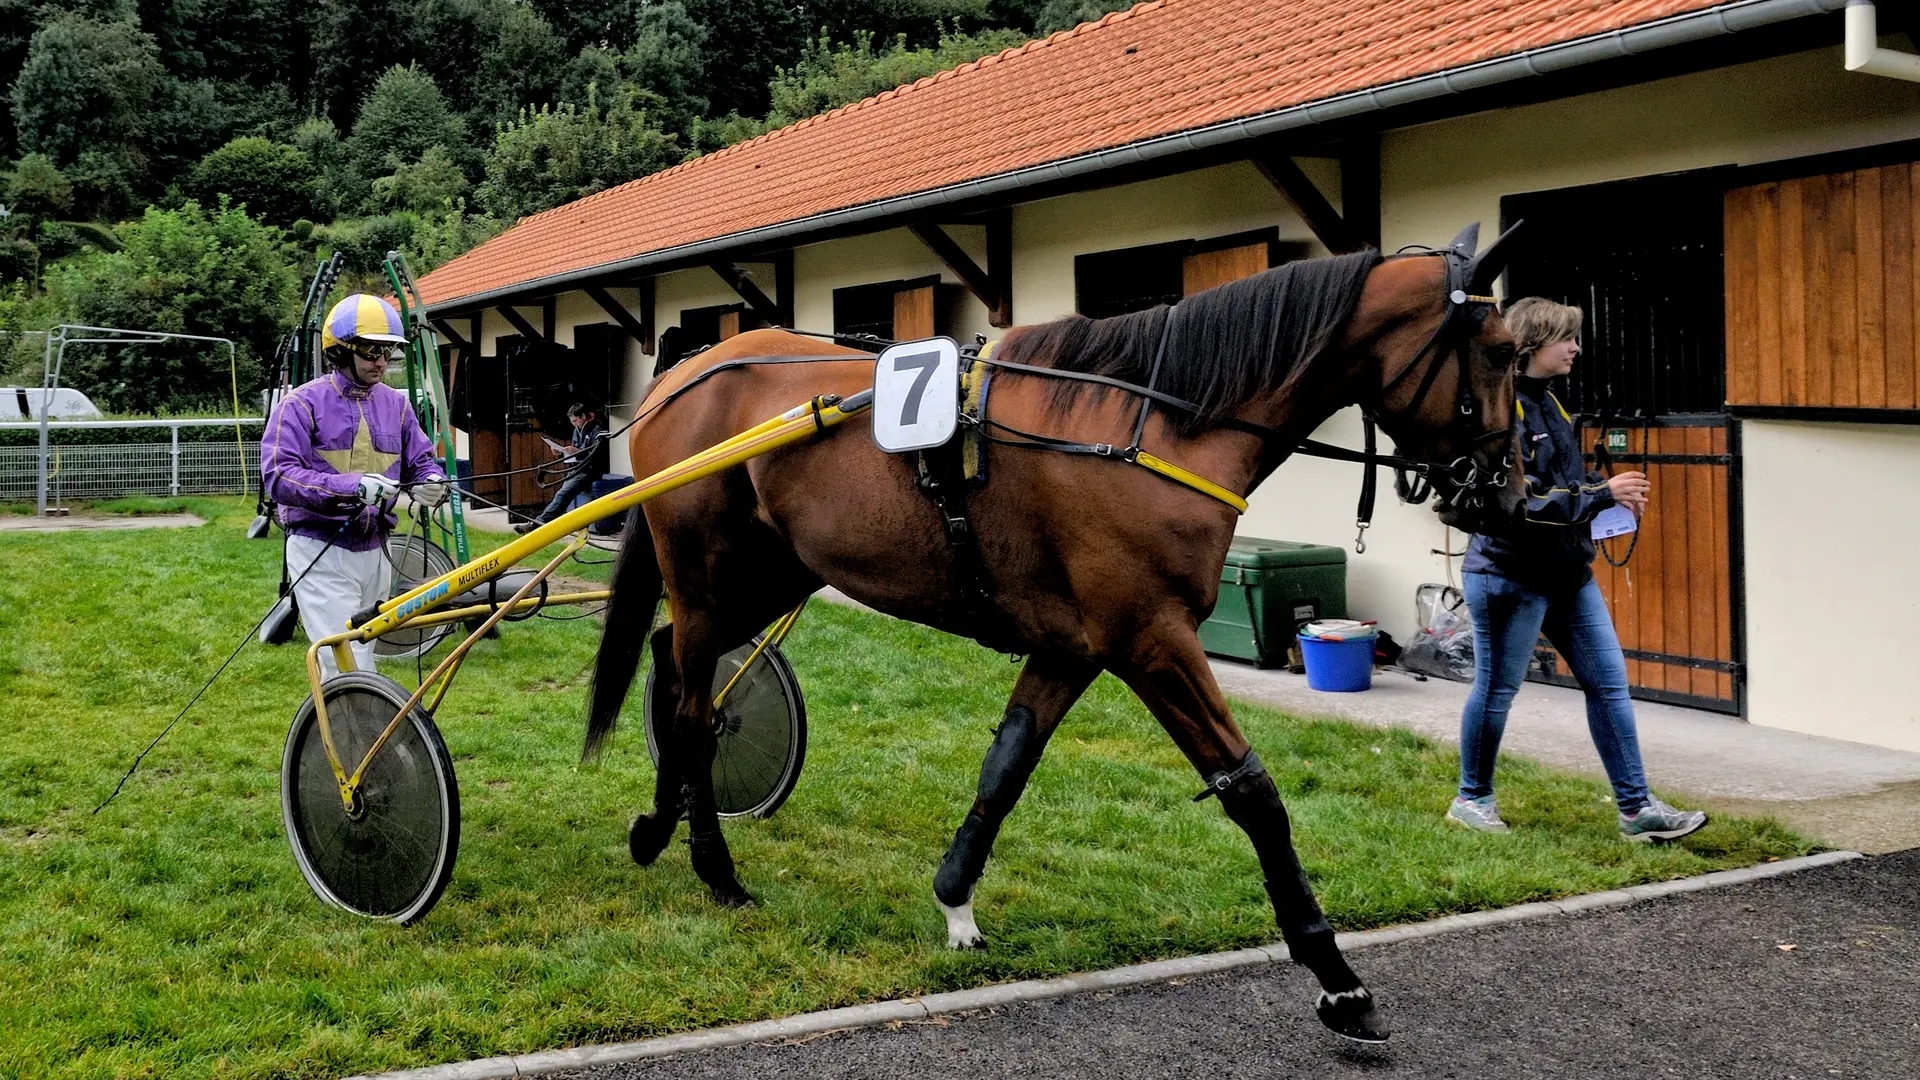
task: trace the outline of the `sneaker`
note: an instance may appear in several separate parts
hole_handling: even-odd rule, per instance
[[[1689,835],[1703,828],[1708,822],[1707,814],[1699,811],[1683,811],[1666,804],[1655,798],[1650,798],[1649,803],[1631,815],[1623,813],[1619,815],[1619,831],[1623,838],[1635,842],[1672,841]]]
[[[1446,820],[1476,831],[1495,833],[1508,833],[1509,828],[1499,815],[1494,797],[1490,795],[1472,799],[1456,797],[1446,814]]]
[[[524,535],[540,527],[542,523],[537,521],[519,522],[513,526],[513,531],[517,534]]]

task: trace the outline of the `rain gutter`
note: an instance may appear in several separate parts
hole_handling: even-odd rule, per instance
[[[765,246],[1011,194],[1040,185],[1082,179],[1104,171],[1271,137],[1331,122],[1374,114],[1528,78],[1740,33],[1843,9],[1849,0],[1740,0],[1726,4],[1299,105],[912,194],[908,194],[658,250],[620,260],[551,275],[434,303],[437,312],[468,310],[529,293],[558,291],[561,286],[673,264],[701,263],[744,248]]]

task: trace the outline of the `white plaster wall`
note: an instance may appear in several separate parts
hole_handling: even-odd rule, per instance
[[[1915,668],[1913,627],[1920,624],[1920,565],[1913,553],[1920,530],[1920,503],[1909,497],[1920,462],[1920,427],[1745,421],[1743,428],[1749,714],[1752,723],[1920,752],[1920,700],[1909,677]]]
[[[824,332],[833,331],[833,291],[840,288],[880,282],[938,275],[943,283],[957,287],[961,295],[956,308],[949,311],[950,324],[941,328],[964,345],[978,332],[993,337],[999,332],[989,325],[987,310],[921,241],[903,228],[801,247],[795,251],[795,323],[801,329]],[[983,268],[987,267],[984,227],[946,225],[941,228]]]

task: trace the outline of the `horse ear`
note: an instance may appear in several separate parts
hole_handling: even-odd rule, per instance
[[[1472,260],[1467,277],[1469,291],[1485,295],[1513,257],[1517,243],[1514,239],[1516,233],[1520,232],[1525,222],[1522,218],[1506,230],[1483,252]]]
[[[1463,256],[1472,257],[1477,249],[1480,223],[1476,221],[1463,229],[1450,244],[1449,248]]]

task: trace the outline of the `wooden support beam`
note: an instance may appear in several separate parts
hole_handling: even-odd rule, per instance
[[[472,348],[472,342],[453,329],[452,325],[443,319],[434,319],[429,321],[433,328],[462,352],[469,352]]]
[[[775,275],[775,300],[780,316],[773,325],[790,328],[795,326],[795,281],[793,251],[789,249],[774,254],[771,258]]]
[[[750,278],[742,267],[732,262],[714,262],[709,265],[763,320],[772,325],[784,325],[780,320],[780,307],[764,293]]]
[[[627,308],[616,300],[604,289],[597,286],[589,285],[582,289],[593,300],[636,341],[640,343],[644,352],[651,354],[653,350],[652,331],[641,319],[637,319]]]
[[[989,306],[989,323],[995,327],[1004,328],[1013,326],[1012,287],[1011,267],[1013,246],[1012,229],[1012,207],[1004,207],[989,214],[986,229],[988,272],[994,284],[997,301]]]
[[[557,322],[557,307],[555,298],[549,296],[543,300],[541,306],[542,312],[543,338],[550,343],[556,340]]]
[[[642,351],[647,355],[657,355],[656,326],[656,278],[648,277],[640,280],[637,286],[641,327],[644,335],[640,341]]]
[[[495,308],[498,313],[524,337],[533,340],[552,340],[542,336],[532,323],[511,306],[502,305]]]
[[[990,324],[998,328],[1012,325],[1009,264],[1011,248],[1010,211],[1002,211],[988,222],[988,268],[982,269],[961,246],[937,224],[913,224],[908,227],[966,286],[988,310]]]
[[[1346,223],[1290,156],[1280,153],[1264,152],[1253,155],[1250,160],[1302,217],[1316,237],[1332,252],[1337,254],[1360,250],[1365,245],[1355,230]]]
[[[1342,218],[1359,241],[1378,250],[1382,243],[1382,211],[1380,157],[1380,144],[1377,134],[1354,139],[1341,151]]]

